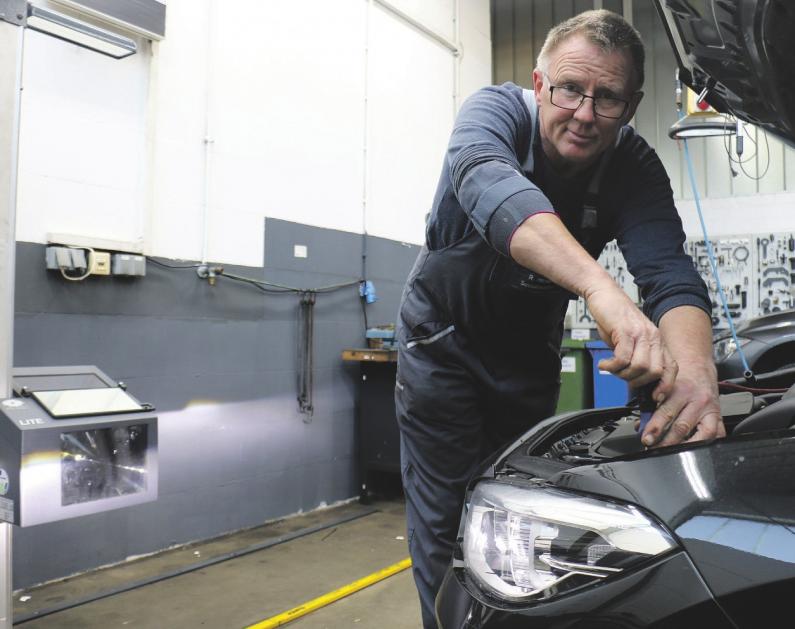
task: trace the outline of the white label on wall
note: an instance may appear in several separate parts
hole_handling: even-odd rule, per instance
[[[9,487],[9,478],[7,473],[5,469],[0,468],[0,496],[4,496],[8,493]]]
[[[591,331],[587,328],[576,328],[571,330],[571,336],[572,340],[590,340],[591,336]]]
[[[576,373],[576,361],[575,357],[568,356],[562,358],[561,363],[561,373]]]
[[[0,498],[0,521],[4,521],[12,523],[14,522],[14,502],[7,498]]]
[[[294,257],[299,258],[307,258],[308,254],[308,249],[306,245],[297,245],[297,243],[294,247]]]

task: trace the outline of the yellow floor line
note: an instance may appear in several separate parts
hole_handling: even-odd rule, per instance
[[[248,629],[271,629],[282,626],[296,619],[374,584],[406,569],[411,566],[411,559],[407,558],[399,562],[344,586],[282,613],[245,628]]]

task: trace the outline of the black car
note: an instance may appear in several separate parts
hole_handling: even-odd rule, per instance
[[[636,430],[638,414],[630,408],[595,409],[553,417],[534,427],[515,443],[488,461],[469,488],[453,561],[436,601],[440,628],[623,628],[658,627],[751,628],[791,626],[790,592],[795,585],[795,430],[795,385],[776,401],[744,391],[721,395],[722,415],[732,435],[724,439],[645,451]],[[795,369],[774,375],[787,377],[795,382]]]
[[[713,337],[713,351],[719,379],[736,378],[743,375],[744,368],[737,345],[741,347],[751,371],[755,373],[764,373],[776,370],[795,367],[795,310],[788,310],[749,320],[737,326],[737,340],[733,338],[730,332],[725,330],[718,333]]]
[[[753,320],[737,330],[757,381],[746,381],[729,337],[715,338],[721,388],[721,412],[729,434],[728,438],[645,451],[636,432],[639,411],[630,407],[588,410],[557,416],[536,425],[517,442],[492,456],[469,486],[453,561],[436,600],[437,618],[442,629],[540,628],[625,629],[645,627],[750,629],[793,626],[789,594],[795,589],[795,429],[795,346],[791,311]],[[654,0],[678,61],[680,78],[716,109],[762,127],[795,147],[795,3],[790,0]]]

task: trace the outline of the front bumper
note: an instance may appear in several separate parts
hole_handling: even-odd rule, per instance
[[[475,597],[463,584],[463,569],[457,568],[448,571],[436,600],[437,621],[440,629],[635,629],[653,627],[657,629],[679,629],[683,627],[708,627],[712,629],[731,628],[735,626],[717,604],[686,553],[681,551],[667,556],[644,568],[622,577],[592,586],[584,590],[564,596],[557,600],[526,607],[511,606],[487,600],[479,593]]]

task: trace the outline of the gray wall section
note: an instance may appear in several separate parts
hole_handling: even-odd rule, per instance
[[[157,407],[159,420],[159,499],[153,503],[14,531],[14,588],[21,588],[189,541],[206,538],[356,495],[354,428],[358,366],[340,361],[342,349],[364,346],[362,309],[356,286],[318,295],[315,313],[314,415],[308,424],[296,408],[298,298],[294,295],[265,295],[253,287],[221,277],[212,288],[191,269],[163,269],[149,262],[145,279],[89,278],[83,282],[68,282],[44,268],[44,245],[17,243],[15,366],[95,364],[115,379],[125,381],[134,396]],[[359,279],[361,272],[361,235],[266,219],[264,267],[227,267],[227,271],[307,289]],[[368,278],[375,283],[379,300],[367,308],[369,325],[394,322],[403,284],[419,247],[368,236]],[[293,257],[293,244],[307,245],[307,259]]]

